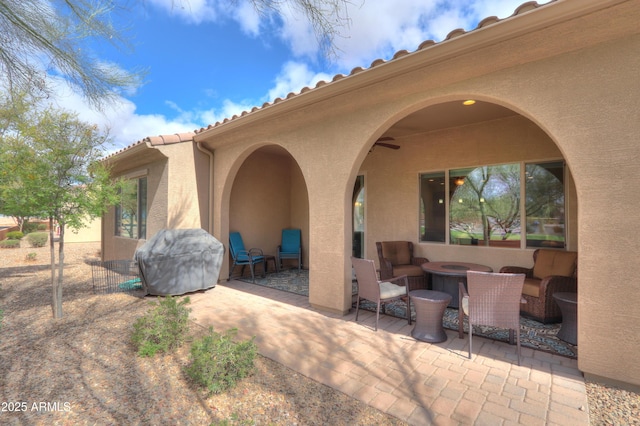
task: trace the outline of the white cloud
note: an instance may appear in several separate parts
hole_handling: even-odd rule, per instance
[[[415,51],[424,40],[442,41],[453,30],[462,28],[468,31],[475,29],[480,20],[493,15],[504,18],[513,14],[516,8],[524,2],[523,0],[482,0],[470,1],[416,0],[397,2],[390,2],[386,0],[367,0],[361,8],[350,7],[349,14],[352,22],[348,32],[348,37],[336,39],[338,48],[343,52],[337,62],[338,67],[349,70],[356,66],[367,67],[375,58],[389,59],[399,50]]]
[[[214,22],[219,18],[222,11],[218,1],[204,0],[147,0],[150,4],[162,10],[171,15],[177,16],[183,19],[187,22],[197,24],[209,21]]]
[[[350,26],[335,28],[339,33],[335,39],[339,55],[336,65],[343,70],[349,70],[356,66],[368,66],[371,61],[379,58],[388,59],[396,52],[403,49],[413,51],[425,40],[441,41],[453,30],[459,28],[471,30],[483,19],[489,16],[504,18],[512,15],[517,7],[526,0],[404,0],[399,2],[386,0],[345,1],[346,9],[343,14],[349,18]],[[255,9],[253,0],[149,0],[150,4],[170,14],[176,15],[190,23],[216,22],[222,19],[233,19],[248,36],[257,37],[265,31],[278,33],[289,47],[293,56],[301,60],[316,61],[320,50],[312,27],[296,0],[276,2],[275,7],[280,7],[280,19],[273,19],[273,10],[268,8],[259,13]],[[541,5],[551,0],[540,0]]]
[[[280,73],[275,80],[275,86],[268,92],[268,100],[271,101],[279,97],[284,99],[290,93],[299,93],[302,88],[307,87],[313,88],[320,80],[330,81],[333,77],[325,73],[316,73],[309,69],[308,65],[304,63],[291,61],[284,64]]]
[[[191,114],[185,113],[180,114],[175,118],[171,119],[159,114],[151,114],[141,115],[136,113],[136,105],[129,100],[122,97],[118,98],[104,107],[103,111],[99,111],[89,106],[84,98],[59,79],[54,78],[51,83],[56,92],[50,97],[49,102],[63,109],[77,113],[80,120],[97,125],[104,130],[108,130],[112,141],[114,151],[130,145],[149,136],[178,133],[194,130],[202,126],[191,120]]]

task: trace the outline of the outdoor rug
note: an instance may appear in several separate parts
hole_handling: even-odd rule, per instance
[[[557,334],[560,328],[560,324],[543,324],[536,321],[520,317],[521,328],[520,333],[522,346],[571,358],[577,358],[577,346],[572,345],[557,338]],[[309,292],[308,279],[308,270],[289,269],[274,273],[269,273],[265,277],[257,276],[254,284],[268,287],[301,295],[308,296]],[[499,341],[509,342],[509,330],[483,326],[474,326],[474,335],[480,336]],[[447,308],[443,318],[443,326],[448,329],[458,331],[458,313],[456,309]],[[406,318],[406,306],[404,302],[388,303],[384,312],[388,315],[400,318]],[[361,309],[369,310],[375,312],[376,308],[375,302],[362,301],[360,305]],[[353,281],[353,294],[357,293],[357,282]],[[251,283],[250,276],[237,279]],[[465,318],[464,329],[468,333],[468,325]],[[412,306],[412,319],[415,319],[415,312]]]

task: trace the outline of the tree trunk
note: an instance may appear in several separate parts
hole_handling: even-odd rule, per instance
[[[64,224],[59,224],[60,234],[59,239],[58,270],[58,274],[56,288],[55,293],[57,302],[56,307],[58,314],[55,318],[62,318],[63,314],[62,305],[63,274],[64,268],[64,234],[65,228]]]
[[[61,292],[62,291],[58,292],[58,286],[56,280],[56,266],[55,259],[54,236],[54,222],[53,217],[49,217],[49,222],[50,232],[49,230],[50,238],[50,246],[51,268],[52,301],[52,306],[53,314],[54,318],[62,318],[62,307]]]

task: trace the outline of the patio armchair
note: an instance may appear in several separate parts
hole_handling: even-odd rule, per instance
[[[380,266],[380,279],[385,280],[404,275],[408,276],[409,291],[419,289],[427,289],[427,283],[424,270],[419,266],[429,261],[426,257],[413,257],[413,243],[409,241],[386,241],[376,243]]]
[[[351,257],[352,264],[355,272],[357,283],[358,291],[356,295],[356,323],[358,319],[359,308],[361,299],[368,300],[377,304],[375,328],[376,332],[378,328],[379,317],[381,306],[384,314],[385,304],[393,301],[404,300],[407,305],[407,314],[408,324],[411,325],[411,316],[410,299],[408,295],[408,284],[406,276],[400,276],[384,281],[378,280],[374,262],[371,260]]]
[[[469,354],[469,360],[472,356],[472,337],[474,325],[482,325],[508,329],[515,332],[516,336],[518,365],[520,365],[521,350],[520,339],[520,312],[521,296],[525,275],[521,274],[492,273],[467,271],[467,289],[463,283],[459,283],[459,291],[460,305],[458,323],[459,338],[463,338],[463,316],[468,316]]]
[[[534,266],[530,268],[514,266],[506,266],[500,269],[500,273],[524,273],[526,276],[521,297],[528,302],[521,306],[521,315],[535,320],[544,324],[562,322],[561,310],[553,298],[553,294],[557,292],[577,292],[577,253],[570,251],[562,251],[546,249],[536,249],[533,254]]]
[[[255,265],[262,263],[263,267],[263,277],[266,276],[266,266],[265,257],[262,250],[258,248],[252,248],[246,251],[243,240],[239,232],[233,232],[229,234],[229,241],[230,253],[234,262],[230,268],[228,281],[229,281],[236,266],[242,266],[241,275],[244,275],[245,266],[249,265],[251,273],[252,281],[255,282],[255,270],[254,272]]]
[[[301,246],[301,231],[298,229],[282,229],[281,245],[278,246],[278,259],[279,267],[282,268],[282,263],[283,259],[292,259],[297,260],[298,268],[299,272],[302,267]]]

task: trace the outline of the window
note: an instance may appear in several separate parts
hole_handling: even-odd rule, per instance
[[[146,239],[147,197],[147,177],[141,178],[129,180],[123,187],[121,191],[121,203],[115,207],[115,235],[123,237],[139,239]]]
[[[445,242],[446,215],[445,184],[445,172],[439,172],[437,173],[423,174],[420,178],[421,202],[420,227],[420,237],[422,241]]]
[[[429,173],[420,175],[420,240],[427,242],[444,242],[447,235],[449,244],[495,246],[521,248],[522,224],[526,224],[526,246],[531,247],[547,246],[563,248],[565,243],[564,224],[564,182],[562,161],[552,163],[524,164],[519,163],[450,170],[446,172]]]
[[[550,247],[565,248],[565,208],[564,185],[564,166],[562,162],[526,165],[525,174],[526,202],[525,206],[526,212],[526,238],[528,247]]]

